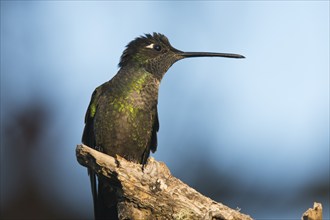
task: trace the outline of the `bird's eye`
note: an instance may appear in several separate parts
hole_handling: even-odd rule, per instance
[[[161,50],[161,46],[159,45],[154,45],[154,49],[157,51],[160,51]]]

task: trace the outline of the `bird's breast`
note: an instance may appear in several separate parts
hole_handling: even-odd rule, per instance
[[[112,155],[118,154],[125,157],[126,152],[135,152],[136,156],[130,157],[128,159],[140,158],[147,146],[150,142],[151,138],[154,121],[156,120],[157,103],[158,95],[158,84],[147,76],[144,76],[133,82],[128,82],[121,84],[105,93],[100,99],[101,105],[99,105],[95,118],[95,131],[97,143],[103,148],[105,153]]]

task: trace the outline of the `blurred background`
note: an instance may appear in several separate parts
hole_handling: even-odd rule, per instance
[[[92,219],[93,215],[91,191],[86,169],[78,164],[75,155],[76,145],[80,143],[84,122],[84,115],[94,88],[113,77],[118,70],[117,64],[126,44],[143,33],[159,32],[165,34],[175,48],[186,51],[207,51],[240,53],[247,57],[243,60],[211,58],[187,59],[174,64],[163,79],[160,89],[158,110],[160,119],[159,144],[157,152],[151,156],[166,163],[172,174],[204,194],[233,208],[239,208],[256,219],[300,219],[302,213],[316,201],[323,203],[324,217],[329,219],[329,1],[177,1],[143,2],[89,1],[1,1],[1,219]]]

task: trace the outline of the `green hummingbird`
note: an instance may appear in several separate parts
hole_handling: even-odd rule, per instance
[[[213,57],[244,58],[244,56],[238,54],[222,53],[198,52],[184,52],[172,47],[167,37],[159,33],[153,33],[138,37],[128,44],[121,57],[119,65],[119,70],[113,78],[96,88],[92,95],[85,118],[85,126],[82,138],[83,143],[106,154],[113,156],[119,155],[130,161],[144,165],[147,162],[150,152],[155,152],[157,148],[157,133],[159,129],[159,122],[157,109],[159,85],[163,77],[167,71],[175,62],[185,58],[196,57]],[[98,186],[95,173],[89,169],[93,198],[95,219],[117,219],[118,217],[116,206],[117,202],[115,192],[109,193],[109,187],[101,177],[98,178]]]

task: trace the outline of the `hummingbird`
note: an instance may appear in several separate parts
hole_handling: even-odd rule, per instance
[[[136,38],[127,45],[120,59],[118,72],[112,79],[97,87],[93,93],[85,117],[85,125],[82,138],[82,142],[88,146],[111,156],[119,155],[130,161],[145,165],[150,154],[150,151],[154,153],[157,148],[157,133],[159,129],[159,122],[157,108],[159,87],[162,79],[169,68],[176,62],[184,58],[205,57],[246,58],[240,54],[225,53],[203,52],[184,52],[173,47],[166,36],[162,34],[153,32],[153,34],[147,34]],[[95,173],[90,169],[88,169],[90,177],[94,206],[94,213],[95,219],[118,219],[118,215],[116,207],[117,201],[115,191],[111,192],[111,188],[101,176],[97,178]]]

